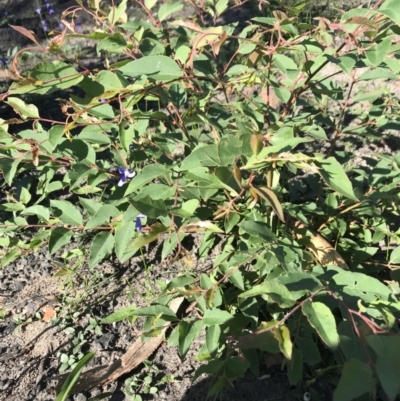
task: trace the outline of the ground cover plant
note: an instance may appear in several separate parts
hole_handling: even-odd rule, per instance
[[[400,278],[399,204],[400,158],[398,137],[393,134],[400,126],[399,102],[386,83],[399,79],[400,10],[394,0],[378,1],[373,8],[359,8],[343,12],[333,21],[323,17],[304,20],[299,17],[305,4],[257,3],[261,15],[244,23],[224,23],[223,15],[235,6],[226,1],[192,3],[195,15],[185,18],[175,17],[185,4],[180,2],[137,1],[148,18],[127,20],[127,0],[116,3],[89,2],[89,8],[77,0],[77,6],[65,10],[61,20],[63,32],[53,32],[44,46],[25,27],[13,27],[34,42],[29,51],[40,51],[50,57],[24,73],[18,70],[23,49],[6,62],[15,80],[0,98],[14,110],[14,118],[0,119],[1,219],[1,267],[45,245],[52,256],[72,245],[67,258],[84,259],[94,272],[98,263],[114,254],[123,263],[146,249],[147,244],[162,238],[162,260],[182,260],[188,273],[174,277],[146,308],[126,308],[103,320],[103,325],[125,318],[145,317],[142,339],[152,339],[169,324],[168,346],[177,346],[183,359],[194,340],[205,332],[205,342],[196,359],[203,361],[194,378],[206,372],[214,378],[209,397],[218,395],[249,370],[258,375],[260,361],[278,354],[291,384],[319,399],[313,383],[327,378],[335,384],[333,400],[394,400],[400,392],[399,282]],[[76,38],[96,41],[96,52],[104,58],[103,68],[90,70],[63,49]],[[198,259],[213,255],[213,268],[199,276],[190,273],[191,257],[188,238],[199,237]],[[62,118],[42,117],[38,99],[56,94]],[[76,23],[83,14],[92,18],[97,28],[88,34],[76,31]],[[374,152],[368,147],[375,142],[390,144],[392,152]],[[182,297],[187,303],[179,314],[169,307],[172,300]],[[140,377],[127,383],[133,396],[136,388],[145,387]],[[73,366],[76,377],[92,354]],[[65,399],[74,381],[69,380],[58,399]]]

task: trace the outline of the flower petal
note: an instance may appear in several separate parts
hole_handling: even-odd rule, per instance
[[[117,185],[120,187],[123,186],[126,181],[126,178],[124,177],[122,177],[119,181]]]
[[[135,177],[136,173],[137,172],[132,171],[134,172],[130,172],[127,168],[127,170],[125,170],[125,173],[126,177],[131,178]]]
[[[136,229],[139,233],[141,231],[143,227],[142,228],[142,224],[141,220],[140,215],[136,217]]]
[[[125,172],[123,168],[119,166],[118,167],[118,173],[121,175],[125,175]]]

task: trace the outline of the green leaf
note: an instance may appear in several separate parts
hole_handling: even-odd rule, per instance
[[[241,190],[234,176],[234,173],[232,168],[224,167],[219,167],[215,169],[215,174],[216,178],[220,181],[225,188],[231,192],[233,196],[238,196]]]
[[[13,160],[13,158],[7,157],[2,157],[2,155],[0,155],[0,170],[2,173],[4,177],[7,184],[11,186],[12,185],[12,181],[16,173],[17,169],[18,166],[21,160],[22,159],[19,159]]]
[[[318,172],[327,184],[329,186],[333,189],[346,197],[356,201],[358,200],[354,193],[352,185],[349,179],[343,169],[340,163],[333,157],[330,157],[321,162],[315,162],[319,168]]]
[[[353,359],[357,359],[363,362],[367,363],[368,361],[365,351],[364,347],[359,338],[355,333],[351,322],[346,320],[347,321],[341,321],[338,326],[338,331],[340,339],[340,347],[347,360]]]
[[[220,15],[224,12],[225,12],[228,7],[229,3],[228,0],[218,0],[215,6],[215,8],[218,16],[219,15]]]
[[[83,128],[79,135],[76,136],[76,138],[85,141],[102,145],[107,145],[111,144],[110,137],[103,132],[99,131],[99,128],[104,128],[100,125],[101,126],[95,125],[90,125],[92,126],[87,126]]]
[[[376,67],[381,64],[384,60],[391,45],[392,38],[391,37],[387,37],[379,43],[375,44],[368,48],[368,50],[365,50],[365,54],[369,62],[375,67]]]
[[[400,246],[398,246],[391,252],[390,259],[389,263],[392,264],[399,264],[400,262]]]
[[[224,324],[228,322],[233,319],[234,319],[234,316],[229,313],[229,312],[215,308],[211,309],[207,309],[204,314],[203,318],[203,322],[205,326],[219,325]]]
[[[145,196],[145,197],[137,199],[138,197],[131,201],[131,203],[138,211],[147,216],[153,218],[158,218],[163,216],[167,216],[167,209],[164,200],[152,200],[149,196]]]
[[[207,348],[210,354],[211,355],[215,355],[220,345],[221,329],[220,325],[212,325],[206,328],[206,342]]]
[[[51,256],[53,254],[62,247],[69,243],[73,235],[73,232],[63,227],[55,227],[57,228],[51,230],[51,235],[49,241],[49,252]]]
[[[312,302],[308,300],[304,302],[302,308],[302,312],[307,318],[310,324],[317,332],[325,344],[332,349],[336,349],[339,344],[339,337],[337,331],[335,319],[330,309],[324,304],[320,302]]]
[[[346,271],[343,271],[333,276],[332,280],[329,286],[335,292],[343,297],[345,301],[353,305],[356,300],[361,299],[366,302],[373,302],[379,299],[386,301],[388,301],[391,295],[391,291],[385,284],[374,278],[362,273]]]
[[[345,363],[338,385],[334,392],[333,401],[349,401],[354,400],[358,397],[374,389],[376,382],[373,372],[370,366],[359,360],[355,359],[351,359]]]
[[[303,338],[299,337],[296,340],[296,344],[299,348],[303,354],[304,360],[308,365],[312,366],[317,364],[321,362],[321,357],[317,344],[311,338],[307,337]]]
[[[29,79],[27,79],[13,83],[10,88],[10,94],[23,94],[27,93],[48,94],[61,89],[66,89],[72,86],[78,85],[83,80],[83,75],[79,73],[72,67],[70,65],[60,61],[53,61],[52,63],[48,62],[39,63],[29,72]]]
[[[293,350],[293,355],[292,359],[288,361],[287,368],[287,372],[290,385],[294,386],[298,384],[302,378],[303,376],[303,357],[302,353],[299,349],[295,348]]]
[[[89,268],[91,268],[98,264],[104,257],[112,252],[114,245],[114,237],[110,232],[106,231],[102,231],[95,236],[90,248]]]
[[[73,226],[81,226],[83,223],[82,215],[80,213],[73,204],[68,201],[62,200],[51,200],[50,205],[53,210],[53,214],[57,217],[64,223]]]
[[[102,206],[101,203],[94,201],[96,200],[84,198],[80,197],[79,200],[81,204],[91,217],[93,217],[98,211],[101,207]]]
[[[18,98],[12,97],[8,97],[6,103],[8,103],[14,110],[17,113],[24,119],[31,118],[39,118],[39,113],[38,109],[35,105],[31,104],[27,104],[22,100]]]
[[[367,71],[360,75],[358,79],[358,81],[374,80],[379,79],[388,79],[395,80],[395,81],[399,79],[399,76],[390,71],[389,69],[379,67],[373,69],[369,71]]]
[[[85,230],[94,228],[94,227],[109,223],[109,219],[112,217],[114,218],[120,214],[119,210],[114,206],[112,205],[102,205],[93,217],[89,220],[85,226]]]
[[[90,145],[83,141],[79,139],[74,139],[72,140],[66,139],[57,146],[56,150],[63,153],[65,155],[70,157],[79,162],[89,162],[91,166],[96,160],[96,155],[94,149]]]
[[[290,292],[293,299],[298,299],[304,296],[315,292],[323,287],[322,283],[315,277],[309,273],[301,272],[290,272],[286,274],[279,276],[276,280],[287,287]]]
[[[0,267],[3,268],[7,266],[9,264],[13,262],[20,256],[21,252],[21,250],[17,248],[13,248],[15,249],[12,249],[3,255],[2,255],[0,263]]]
[[[199,146],[181,163],[181,171],[190,170],[201,166],[206,167],[213,167],[233,165],[236,157],[242,154],[243,142],[233,136],[223,140],[214,145]]]
[[[167,288],[169,290],[171,290],[175,288],[184,287],[188,285],[193,284],[196,280],[196,278],[192,276],[188,275],[182,275],[184,276],[179,276],[174,278],[168,283]]]
[[[177,215],[187,219],[188,218],[192,217],[199,205],[199,201],[196,199],[192,199],[183,203],[180,208],[175,208],[171,209],[171,213],[175,215]]]
[[[65,401],[68,397],[74,385],[78,379],[83,369],[88,362],[95,356],[95,352],[91,352],[84,356],[78,363],[73,370],[68,376],[61,389],[55,401]]]
[[[178,320],[176,315],[168,306],[160,304],[154,304],[147,307],[137,309],[133,311],[132,310],[132,315],[139,316],[149,316],[147,317],[161,316],[162,319],[170,321],[174,321]]]
[[[381,6],[379,7],[378,11],[388,17],[398,25],[400,25],[400,11],[399,9],[397,0],[385,0]]]
[[[253,236],[257,236],[263,239],[267,242],[272,242],[275,240],[275,236],[268,225],[266,223],[255,221],[243,221],[237,225],[244,230],[244,231]]]
[[[288,289],[282,284],[278,282],[274,281],[266,281],[261,284],[255,286],[239,295],[239,298],[245,298],[257,296],[262,295],[267,295],[276,303],[283,308],[285,308],[293,306],[295,302],[292,298],[292,296]]]
[[[176,62],[172,59],[166,56],[156,55],[158,56],[147,56],[130,62],[118,69],[126,76],[134,78],[138,78],[144,75],[154,80],[163,81],[170,81],[182,77],[182,71]]]
[[[43,206],[39,205],[35,205],[25,209],[25,210],[20,213],[23,215],[34,215],[38,216],[38,218],[43,220],[47,222],[50,218],[50,214],[48,209]]]
[[[130,151],[130,146],[135,135],[135,130],[133,125],[126,126],[125,124],[121,124],[119,128],[119,136],[120,142],[125,151],[128,152]]]
[[[25,206],[22,203],[18,202],[7,202],[0,205],[0,210],[4,210],[12,212],[21,211],[25,210]]]
[[[19,201],[25,205],[31,201],[32,196],[27,188],[23,187],[22,186],[19,196]]]
[[[122,224],[120,228],[116,230],[115,235],[115,251],[117,258],[121,261],[129,243],[135,231],[135,224],[132,220]]]
[[[169,172],[169,167],[159,164],[151,164],[146,166],[145,166],[133,180],[131,180],[124,194],[127,195],[142,187],[146,184],[157,178],[161,177]]]
[[[144,0],[144,4],[147,9],[150,10],[152,9],[157,2],[157,0]]]
[[[96,47],[96,51],[99,56],[101,52],[102,51],[106,51],[110,53],[120,53],[124,52],[127,46],[127,43],[123,36],[119,33],[115,33],[112,35],[107,37],[99,42]]]
[[[394,400],[399,393],[400,395],[400,383],[399,379],[400,375],[400,337],[397,333],[392,335],[382,335],[368,336],[367,342],[374,350],[377,355],[376,369],[377,375],[384,390],[390,400]]]
[[[109,324],[120,321],[124,320],[132,316],[132,311],[134,311],[138,308],[134,306],[129,306],[120,309],[115,312],[112,313],[106,317],[101,320],[102,325],[103,324]]]
[[[285,326],[279,326],[275,331],[274,329],[274,334],[278,341],[281,352],[283,353],[286,359],[290,360],[292,359],[293,345],[290,334],[289,328]]]
[[[179,324],[179,343],[178,348],[181,359],[184,359],[190,347],[193,342],[200,334],[203,328],[203,321],[200,320],[189,322],[182,320]]]
[[[166,19],[172,14],[176,12],[179,12],[183,7],[183,3],[181,2],[174,2],[170,3],[165,3],[161,5],[158,11],[158,17],[160,21],[162,21]]]
[[[127,0],[122,0],[117,6],[113,7],[110,8],[110,11],[108,16],[108,20],[110,23],[110,24],[114,25],[125,12],[126,10]]]
[[[278,218],[284,223],[285,223],[284,213],[282,207],[282,206],[273,190],[269,188],[265,187],[252,187],[255,192],[266,201],[268,202],[273,209]]]

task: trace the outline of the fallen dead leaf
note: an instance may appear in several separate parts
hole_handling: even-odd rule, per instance
[[[164,327],[159,335],[144,343],[139,337],[121,358],[117,360],[110,365],[102,365],[83,372],[77,381],[70,394],[74,394],[89,390],[94,387],[107,384],[116,380],[124,374],[128,373],[133,369],[139,365],[151,355],[159,346],[163,341],[165,332],[171,323],[169,321]],[[57,381],[56,389],[59,393],[64,382],[67,378],[69,373],[57,376],[51,379]],[[169,306],[176,313],[184,299],[183,297],[172,300]]]
[[[46,306],[43,308],[44,312],[43,319],[44,321],[48,321],[56,315],[56,311],[51,307],[50,306]]]

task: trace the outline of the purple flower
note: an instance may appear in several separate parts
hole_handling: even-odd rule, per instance
[[[54,10],[53,9],[49,9],[49,13],[48,11],[49,15],[50,15],[54,13]]]
[[[50,8],[51,6],[48,2],[46,5],[47,8]]]
[[[43,26],[43,31],[45,32],[49,31],[48,30],[47,26]]]
[[[141,214],[139,214],[136,218],[135,225],[136,223],[136,229],[139,233],[141,231],[143,227],[142,224],[141,218],[145,218],[148,216]]]
[[[44,25],[46,25],[46,21],[45,20],[41,20],[41,24]]]
[[[123,169],[123,168],[119,166],[118,169],[119,174],[121,175],[121,179],[119,180],[118,185],[120,187],[124,185],[124,184],[127,180],[127,178],[131,178],[135,177],[136,173],[135,172],[131,172],[129,168]]]
[[[59,27],[60,29],[64,29],[64,24],[63,23],[59,23]]]
[[[4,57],[0,58],[1,67],[4,68],[8,67],[7,66],[8,59]]]
[[[41,12],[41,8],[38,8],[34,11],[36,11],[36,13],[40,14]]]
[[[81,25],[76,25],[75,29],[77,30],[75,31],[80,31],[82,29]]]
[[[99,102],[104,103],[106,103],[107,100],[105,98],[101,98],[100,97]]]

